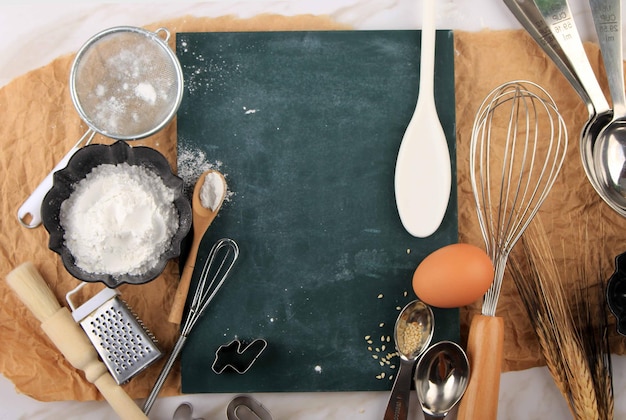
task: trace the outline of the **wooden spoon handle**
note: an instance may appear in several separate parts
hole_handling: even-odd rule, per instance
[[[169,322],[180,325],[186,301],[190,286],[191,280],[195,265],[199,245],[194,236],[194,240],[185,263],[183,270],[174,298],[168,319]]]
[[[467,389],[459,405],[458,420],[497,420],[499,389],[503,351],[504,325],[503,318],[483,315],[476,315],[472,320],[469,332],[467,350],[471,370],[471,374]]]

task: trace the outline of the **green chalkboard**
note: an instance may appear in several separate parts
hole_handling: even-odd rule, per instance
[[[219,164],[233,193],[204,237],[197,261],[199,266],[214,241],[228,236],[238,242],[242,254],[236,268],[190,337],[182,356],[182,389],[184,393],[381,390],[390,390],[399,361],[394,356],[393,327],[400,308],[415,298],[411,288],[412,272],[426,255],[440,247],[457,241],[456,183],[443,224],[433,236],[421,239],[410,236],[403,228],[396,210],[393,188],[394,167],[400,141],[414,109],[418,91],[420,31],[339,31],[335,32],[178,33],[176,50],[184,71],[186,91],[177,117],[179,170],[188,170],[180,156],[198,155]],[[437,108],[448,139],[455,178],[455,105],[452,31],[438,31],[435,87]],[[211,369],[217,348],[237,338],[244,341],[263,337],[269,345],[248,372],[242,375],[230,371],[217,375]],[[458,310],[437,310],[435,339],[459,340]]]

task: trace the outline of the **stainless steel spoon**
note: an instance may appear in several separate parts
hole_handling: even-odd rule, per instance
[[[418,362],[415,373],[415,382],[416,392],[426,420],[444,418],[461,399],[467,387],[470,374],[470,369],[468,359],[463,349],[455,343],[450,341],[441,341],[430,347]]]
[[[589,117],[581,131],[579,147],[584,170],[591,184],[601,198],[612,208],[620,214],[624,214],[625,210],[610,199],[599,185],[596,176],[593,157],[593,150],[597,135],[609,122],[612,117],[612,111],[600,86],[587,56],[570,8],[566,0],[553,0],[546,2],[523,0],[516,0],[523,7],[529,7],[527,3],[533,3],[534,8],[540,11],[545,23],[550,29],[555,45],[560,46],[570,68],[574,73],[587,95],[580,95],[587,106],[589,113]]]
[[[611,121],[598,135],[593,151],[595,170],[599,184],[611,200],[622,209],[626,209],[626,98],[624,80],[624,71],[622,45],[621,0],[590,0],[591,10],[599,41],[613,104],[613,117]]]
[[[393,385],[391,395],[384,416],[384,420],[407,420],[412,374],[415,363],[431,342],[434,330],[434,316],[430,307],[419,300],[415,300],[406,305],[402,310],[395,324],[394,337],[396,349],[400,357],[400,365]]]

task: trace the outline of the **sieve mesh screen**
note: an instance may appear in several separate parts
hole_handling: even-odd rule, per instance
[[[103,34],[85,47],[77,56],[74,64],[71,87],[76,106],[83,119],[95,130],[111,138],[124,139],[141,138],[151,134],[173,116],[178,104],[182,81],[178,76],[178,63],[166,44],[154,41],[154,34],[131,31],[113,31]]]

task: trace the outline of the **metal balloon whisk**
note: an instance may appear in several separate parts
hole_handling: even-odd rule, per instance
[[[486,249],[492,260],[495,270],[494,280],[483,301],[482,315],[495,316],[499,296],[508,255],[531,221],[546,198],[563,164],[568,142],[566,126],[551,96],[537,84],[526,81],[514,81],[503,84],[496,88],[485,98],[475,118],[470,145],[470,174],[479,222]]]

